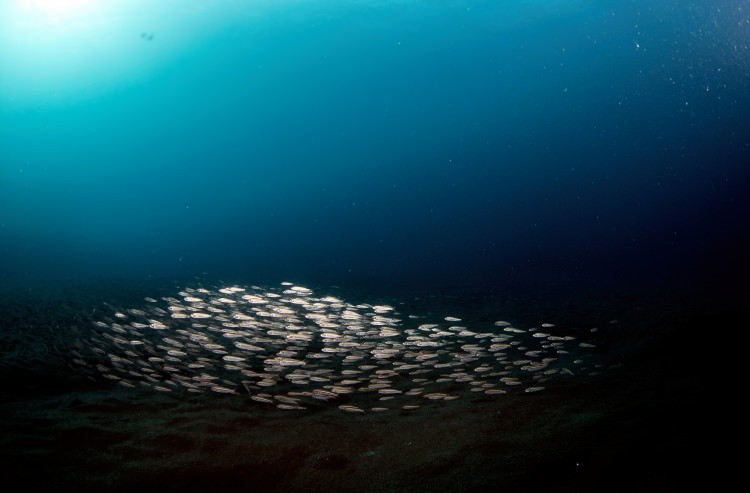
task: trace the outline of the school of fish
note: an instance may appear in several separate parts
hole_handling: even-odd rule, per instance
[[[246,395],[255,402],[285,410],[299,410],[333,403],[345,412],[359,413],[417,409],[426,402],[455,400],[465,396],[496,396],[508,393],[537,393],[559,381],[582,376],[596,376],[607,368],[594,351],[595,346],[570,335],[560,334],[550,322],[530,329],[514,328],[510,322],[496,321],[483,328],[463,323],[459,317],[448,316],[425,324],[422,316],[408,315],[405,322],[391,305],[352,304],[333,296],[315,296],[312,289],[285,282],[278,288],[232,286],[182,289],[178,297],[146,298],[143,308],[117,309],[93,322],[90,333],[72,349],[71,366],[93,378],[103,378],[129,388],[144,386],[161,392],[178,393]]]

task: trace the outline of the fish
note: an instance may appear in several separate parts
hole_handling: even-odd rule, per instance
[[[603,365],[604,352],[591,353],[596,346],[549,323],[540,324],[547,332],[519,328],[504,320],[493,322],[473,321],[470,314],[429,320],[430,314],[401,314],[406,304],[401,302],[353,303],[332,294],[317,295],[315,289],[285,281],[278,287],[228,285],[185,287],[174,296],[146,297],[144,306],[132,308],[106,306],[107,310],[95,310],[88,335],[71,354],[71,366],[82,373],[127,389],[145,387],[177,397],[183,392],[211,396],[243,396],[260,405],[271,403],[273,408],[285,410],[318,409],[332,403],[345,412],[360,413],[399,409],[416,410],[422,406],[413,400],[441,403],[481,393],[496,398],[514,394],[538,392],[555,383],[602,372],[574,373],[567,368],[584,365],[605,371],[622,365]]]

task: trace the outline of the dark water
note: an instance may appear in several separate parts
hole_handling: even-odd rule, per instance
[[[66,367],[72,327],[86,326],[103,303],[137,308],[145,296],[175,296],[183,287],[231,283],[273,285],[285,280],[346,296],[353,303],[395,300],[414,310],[478,318],[478,312],[528,326],[550,321],[569,327],[600,327],[619,319],[618,329],[597,334],[601,350],[633,371],[615,377],[611,393],[602,382],[551,398],[524,436],[534,436],[549,410],[590,423],[554,439],[570,447],[532,454],[541,442],[527,441],[509,451],[479,442],[476,462],[460,462],[465,450],[457,446],[379,484],[374,490],[407,491],[438,469],[452,470],[454,483],[435,481],[438,488],[479,490],[478,469],[518,466],[519,474],[485,478],[520,490],[543,469],[559,473],[561,489],[596,489],[637,464],[652,464],[624,490],[689,483],[672,475],[700,455],[686,450],[677,430],[691,419],[674,416],[694,389],[708,388],[701,372],[680,371],[716,357],[693,351],[710,340],[705,327],[739,327],[748,313],[750,178],[750,4],[743,0],[660,1],[518,0],[504,2],[349,1],[95,2],[6,1],[0,9],[0,265],[3,376],[10,417],[2,452],[26,447],[30,471],[41,443],[19,436],[52,434],[55,453],[83,447],[97,457],[125,439],[105,434],[83,445],[45,421],[23,421],[18,416],[68,404],[75,422],[77,401],[92,405],[106,397],[74,397],[80,383],[49,384],[52,374]],[[369,449],[316,456],[309,449],[266,443],[273,474],[255,464],[251,477],[267,487],[328,487],[318,471],[347,470],[357,478],[381,475],[395,465],[364,466]],[[151,465],[132,466],[143,482],[128,483],[118,468],[99,483],[74,479],[103,466],[82,461],[61,466],[47,455],[39,461],[73,488],[128,487],[169,484]],[[563,466],[581,456],[600,458],[584,480]],[[248,477],[207,465],[202,479],[241,483]],[[470,411],[452,417],[468,436],[486,436],[471,424]],[[277,465],[305,457],[294,472]],[[86,420],[114,414],[106,405]],[[663,469],[653,465],[658,456],[670,456]],[[248,439],[262,441],[275,427]],[[602,402],[597,410],[586,409],[584,402]],[[196,449],[188,442],[169,452]],[[300,472],[299,481],[277,479]],[[357,442],[356,426],[345,435]]]

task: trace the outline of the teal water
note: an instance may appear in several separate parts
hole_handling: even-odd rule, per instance
[[[687,278],[718,279],[725,285],[738,267],[747,270],[747,171],[750,50],[747,3],[743,1],[570,1],[438,2],[404,1],[105,2],[32,0],[2,3],[0,38],[0,270],[4,279],[212,275],[227,277],[377,286],[437,284],[451,286],[558,283],[597,287],[679,285]]]

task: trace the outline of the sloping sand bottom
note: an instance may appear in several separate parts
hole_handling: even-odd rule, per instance
[[[669,489],[684,483],[690,467],[680,462],[695,445],[694,437],[681,439],[675,429],[681,425],[674,391],[688,391],[689,383],[672,382],[661,394],[654,384],[644,393],[643,382],[622,376],[605,381],[563,386],[533,395],[509,395],[439,404],[430,403],[415,411],[390,411],[380,414],[347,414],[335,408],[300,411],[265,410],[243,398],[229,396],[178,398],[149,392],[97,390],[56,394],[25,399],[21,396],[2,405],[2,474],[25,491],[157,491],[362,491],[537,491],[551,487],[558,491],[650,491],[658,486]]]
[[[56,338],[67,337],[64,328],[89,323],[90,308],[127,291],[117,284],[110,291],[89,288],[14,300],[6,297],[0,312],[0,473],[3,491],[171,491],[470,492],[679,491],[713,475],[711,460],[718,449],[709,445],[707,437],[718,436],[713,386],[708,376],[713,362],[701,339],[706,327],[737,327],[737,316],[689,316],[681,305],[649,304],[637,299],[596,304],[592,315],[567,302],[556,306],[511,299],[482,308],[490,315],[528,311],[530,320],[571,318],[569,325],[589,320],[622,319],[605,341],[617,352],[618,370],[557,383],[538,393],[478,397],[468,393],[455,402],[427,401],[418,410],[360,414],[346,413],[331,404],[301,411],[267,409],[244,396],[218,395],[163,394],[150,389],[121,389],[106,382],[96,384],[53,371],[65,362],[49,360]],[[134,289],[133,304],[152,289]],[[117,303],[134,306],[127,300]]]

